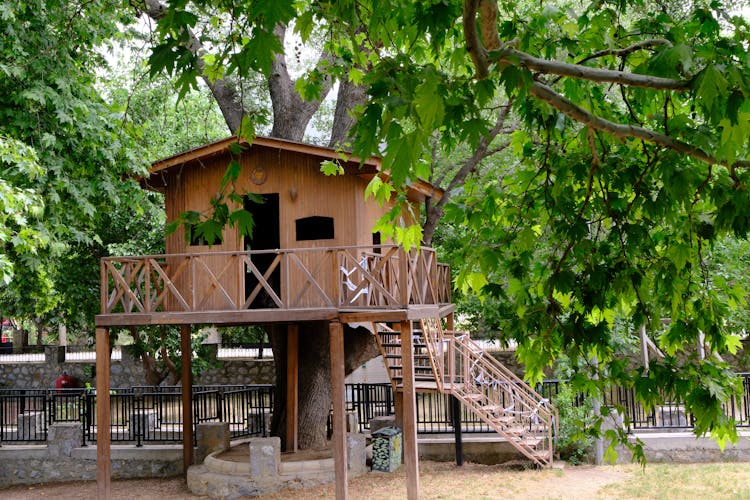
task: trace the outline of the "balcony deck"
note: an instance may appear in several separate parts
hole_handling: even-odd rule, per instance
[[[408,252],[397,246],[365,247],[335,247],[236,252],[211,252],[149,256],[103,258],[101,264],[101,314],[96,317],[96,325],[104,327],[167,324],[222,324],[287,323],[338,319],[343,322],[378,321],[398,321],[452,313],[450,268],[438,262],[434,250],[426,247]]]

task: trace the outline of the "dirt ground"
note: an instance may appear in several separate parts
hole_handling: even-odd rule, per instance
[[[426,499],[525,498],[558,498],[579,500],[601,498],[599,491],[604,486],[626,480],[633,472],[629,469],[617,467],[566,466],[562,469],[517,471],[507,467],[467,464],[462,469],[451,464],[422,461],[420,465],[421,497]],[[194,499],[206,497],[191,494],[181,478],[155,480],[115,480],[112,484],[112,494],[114,499]],[[96,482],[69,482],[19,487],[0,490],[0,499],[26,499],[53,498],[57,500],[88,499],[96,498]],[[350,495],[353,499],[406,498],[404,468],[394,474],[371,473],[350,481]],[[299,500],[335,497],[333,484],[302,490],[285,490],[268,497],[274,499],[292,498]]]

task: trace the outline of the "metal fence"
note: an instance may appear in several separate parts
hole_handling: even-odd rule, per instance
[[[97,435],[96,408],[96,396],[94,392],[86,389],[46,389],[40,390],[0,389],[0,443],[30,443],[46,441],[49,425],[61,422],[76,422],[81,424],[83,432],[83,445],[95,442]],[[139,445],[151,442],[165,443],[182,441],[182,396],[180,387],[143,387],[113,388],[110,395],[111,441]],[[198,386],[194,388],[192,409],[194,426],[202,422],[228,422],[231,438],[266,434],[266,415],[270,415],[273,405],[273,385],[239,385],[234,386]]]
[[[46,441],[49,425],[60,422],[79,422],[83,429],[83,446],[96,441],[96,397],[92,390],[81,389],[0,389],[0,443],[33,443]],[[158,387],[137,386],[132,388],[112,389],[110,394],[111,438],[113,442],[130,443],[140,446],[147,443],[181,442],[183,421],[181,386]],[[228,422],[231,438],[266,435],[267,419],[273,408],[274,385],[226,385],[222,386],[194,386],[192,408],[194,425],[204,422]],[[633,389],[613,388],[603,396],[602,406],[616,406],[625,410],[629,431],[651,429],[691,429],[694,423],[683,402],[666,400],[647,412],[635,399]],[[395,413],[395,399],[390,383],[376,384],[346,384],[347,411],[356,413],[359,431],[368,431],[370,419]],[[437,393],[417,393],[417,432],[424,434],[453,432],[451,396]],[[725,405],[725,413],[740,427],[750,427],[750,374],[740,374],[743,380],[744,393]],[[464,433],[494,432],[469,410],[462,407],[461,426]],[[536,387],[537,392],[554,402],[564,381],[547,380]],[[584,397],[575,396],[574,405],[584,404]]]

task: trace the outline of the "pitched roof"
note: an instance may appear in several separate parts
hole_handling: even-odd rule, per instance
[[[342,160],[346,162],[345,169],[348,174],[358,175],[370,179],[381,171],[381,159],[377,157],[372,157],[362,160],[358,157],[348,155],[337,149],[275,138],[260,136],[256,136],[251,145],[245,140],[240,138],[240,144],[251,147],[258,146],[301,153],[331,160]],[[149,170],[151,176],[161,173],[166,173],[173,169],[178,168],[190,162],[207,158],[227,152],[230,145],[238,141],[236,135],[228,138],[204,145],[154,162]],[[433,186],[426,181],[418,180],[409,186],[410,194],[421,200],[426,197],[441,198],[444,190]]]

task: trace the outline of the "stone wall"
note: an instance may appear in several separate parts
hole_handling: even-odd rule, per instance
[[[194,385],[223,385],[246,384],[275,384],[275,367],[273,359],[246,359],[216,360],[216,356],[218,345],[212,344],[210,348],[212,364],[217,364],[214,368],[208,370],[194,377]]]
[[[94,381],[91,375],[94,371],[94,362],[65,362],[65,347],[46,346],[44,362],[0,362],[0,387],[13,388],[38,389],[53,388],[58,377],[64,372],[74,377],[83,385],[88,382],[94,385]],[[244,359],[216,360],[217,345],[211,345],[209,362],[213,367],[195,376],[193,385],[275,384],[275,369],[273,359]],[[111,363],[111,386],[117,388],[146,385],[145,376],[141,361],[132,357],[128,349],[124,347],[120,361],[113,359]],[[389,382],[382,358],[378,356],[358,369],[347,378],[347,383],[385,383]],[[514,351],[505,351],[491,353],[516,374],[523,377],[523,366],[516,363]]]
[[[44,356],[44,361],[34,362],[0,362],[0,387],[32,389],[43,389],[55,387],[55,381],[64,372],[78,380],[81,386],[88,382],[93,384],[94,362],[65,362],[65,347],[53,346],[46,346]],[[145,384],[144,372],[140,361],[128,355],[124,349],[121,360],[111,360],[111,387],[126,387]]]
[[[20,484],[36,484],[48,482],[82,480],[95,480],[97,473],[97,450],[95,446],[81,447],[82,429],[79,423],[63,423],[50,426],[47,446],[0,446],[0,488]],[[147,478],[176,476],[182,474],[182,446],[162,446],[137,447],[131,446],[111,446],[112,478]]]
[[[94,371],[94,362],[65,362],[65,347],[46,346],[44,361],[34,362],[0,362],[0,387],[11,388],[38,389],[53,388],[58,377],[64,372],[76,378],[82,386],[87,382],[94,385],[95,381],[91,376]],[[216,366],[194,377],[194,385],[271,384],[276,383],[273,359],[254,360],[250,359],[216,361],[217,348],[211,350],[214,359],[210,361]],[[121,360],[111,360],[111,387],[132,387],[146,384],[142,362],[130,355],[128,349],[123,349]]]

